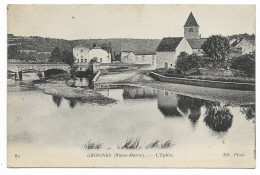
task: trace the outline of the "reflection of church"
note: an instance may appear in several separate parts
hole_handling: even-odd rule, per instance
[[[175,117],[180,117],[181,115],[177,108],[178,103],[178,99],[177,94],[173,93],[174,92],[159,90],[158,93],[158,108],[162,114],[166,117],[171,117],[177,116]]]

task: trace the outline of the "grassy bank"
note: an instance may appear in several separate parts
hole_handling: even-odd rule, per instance
[[[86,89],[70,87],[63,81],[50,81],[46,83],[40,83],[33,85],[39,89],[43,90],[44,93],[56,96],[63,97],[69,99],[73,99],[87,103],[102,105],[106,105],[116,103],[116,100],[104,96],[96,92],[91,89]]]

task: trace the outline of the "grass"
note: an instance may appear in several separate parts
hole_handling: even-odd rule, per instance
[[[101,149],[103,144],[102,143],[98,143],[92,142],[90,139],[87,144],[86,142],[83,146],[84,149]]]
[[[171,140],[169,140],[165,141],[165,142],[161,144],[161,148],[164,149],[172,148],[174,146]]]
[[[158,140],[156,140],[152,142],[145,147],[147,149],[168,149],[173,147],[174,145],[171,140],[166,140],[165,142]]]
[[[137,149],[141,148],[140,143],[140,137],[136,137],[138,138],[127,138],[127,139],[124,145],[122,146],[117,147],[120,149]]]
[[[225,76],[227,77],[223,76],[212,76],[202,75],[199,75],[195,76],[188,76],[187,78],[197,79],[204,80],[218,81],[231,82],[246,83],[253,83],[253,84],[255,83],[255,79],[254,78],[244,77],[231,77]]]

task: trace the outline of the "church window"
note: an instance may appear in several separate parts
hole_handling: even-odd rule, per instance
[[[193,28],[189,28],[189,32],[193,32]]]

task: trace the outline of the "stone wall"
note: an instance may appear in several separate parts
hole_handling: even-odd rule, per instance
[[[150,76],[159,81],[168,82],[178,84],[183,84],[188,85],[205,87],[216,88],[228,89],[241,90],[251,91],[255,91],[255,84],[248,83],[244,83],[226,82],[218,81],[202,80],[185,78],[169,77],[164,76],[153,72],[150,72]]]

